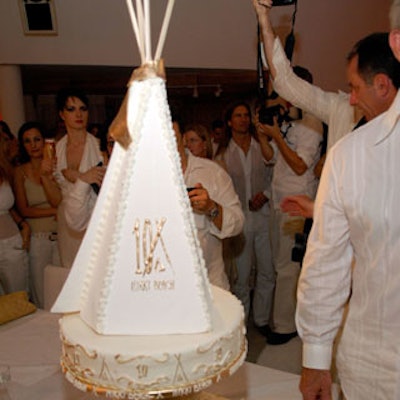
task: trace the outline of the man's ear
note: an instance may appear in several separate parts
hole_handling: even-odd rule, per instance
[[[389,35],[389,44],[393,52],[396,59],[400,61],[400,29],[392,29]]]
[[[391,80],[386,74],[383,73],[379,73],[374,76],[373,80],[373,84],[375,88],[381,97],[386,97],[390,92],[393,86],[393,84]]]

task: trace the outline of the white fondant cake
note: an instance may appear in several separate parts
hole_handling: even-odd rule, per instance
[[[172,126],[164,82],[150,64],[146,63],[134,73],[135,79],[129,85],[127,102],[126,137],[115,145],[103,184],[86,233],[67,280],[53,308],[53,312],[70,313],[59,320],[63,351],[61,363],[67,378],[80,389],[121,399],[150,399],[184,395],[199,391],[226,375],[231,374],[243,363],[247,348],[245,334],[243,306],[232,294],[221,289],[210,287],[191,208],[184,183],[181,163]],[[139,7],[140,21],[149,16],[147,0],[144,7]],[[117,117],[115,125],[125,129],[125,120],[120,124]],[[133,8],[129,9],[137,29]]]
[[[65,285],[52,309],[53,312],[80,312],[83,320],[98,333],[128,335],[190,333],[206,332],[211,328],[210,315],[211,293],[193,216],[185,185],[168,105],[164,81],[158,77],[141,81],[133,81],[129,87],[128,110],[128,128],[132,140],[127,150],[116,143],[88,228]]]
[[[159,398],[189,394],[204,389],[224,376],[232,374],[243,362],[247,348],[245,333],[243,308],[238,300],[228,292],[213,286],[214,306],[212,312],[213,330],[207,333],[188,335],[124,336],[98,335],[76,314],[64,316],[60,321],[60,328],[63,351],[61,363],[67,378],[76,386],[81,389],[118,398]]]

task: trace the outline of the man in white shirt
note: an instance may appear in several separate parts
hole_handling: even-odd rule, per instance
[[[355,131],[347,135],[328,153],[315,204],[313,229],[310,234],[302,271],[299,282],[296,320],[298,331],[303,341],[303,368],[300,388],[305,400],[331,400],[331,378],[330,371],[333,341],[342,322],[344,307],[348,303],[348,313],[338,347],[337,366],[341,388],[346,399],[398,399],[400,391],[400,343],[398,336],[400,329],[400,282],[399,269],[400,249],[400,220],[399,216],[400,192],[400,175],[398,171],[398,156],[400,149],[400,96],[398,93],[389,110]],[[393,29],[390,34],[390,44],[397,59],[400,59],[400,0],[394,0],[391,13]]]
[[[222,239],[237,235],[243,230],[244,218],[239,199],[231,179],[225,170],[215,162],[207,159],[193,156],[184,146],[179,125],[175,120],[173,126],[176,134],[178,149],[180,156],[184,180],[189,191],[188,193],[194,214],[194,217],[199,239],[208,273],[210,283],[229,291],[229,283],[225,271],[222,248]]]
[[[250,107],[245,103],[240,101],[231,105],[226,112],[225,120],[227,132],[230,138],[227,148],[221,156],[239,197],[245,217],[243,233],[240,238],[235,238],[234,254],[231,254],[237,267],[237,279],[232,289],[234,293],[241,301],[244,307],[246,318],[250,315],[250,298],[251,284],[250,279],[252,268],[256,268],[252,305],[254,322],[262,334],[266,335],[270,331],[268,326],[272,305],[272,300],[275,282],[275,276],[272,263],[269,233],[269,216],[270,212],[268,201],[270,197],[270,185],[272,174],[272,166],[268,166],[262,155],[260,144],[253,136],[251,132],[252,127]]]
[[[283,122],[280,127],[277,121],[272,125],[258,123],[257,128],[265,159],[270,162],[274,162],[272,182],[271,217],[271,242],[273,262],[276,275],[275,290],[272,317],[272,330],[267,336],[267,343],[276,345],[285,343],[297,335],[295,323],[296,295],[297,283],[300,270],[300,263],[292,260],[292,250],[295,244],[295,233],[303,233],[304,218],[290,216],[280,210],[280,203],[285,196],[301,193],[307,194],[310,198],[314,198],[318,182],[314,174],[314,168],[319,159],[323,131],[322,124],[312,115],[300,112],[303,118],[289,122]],[[312,77],[308,70],[297,65],[294,69],[296,74],[307,81],[312,82]]]

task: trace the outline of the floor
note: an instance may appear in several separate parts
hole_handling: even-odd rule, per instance
[[[246,361],[276,369],[296,374],[301,374],[301,341],[299,337],[294,338],[287,343],[273,346],[266,343],[265,337],[260,334],[252,321],[249,321],[247,328],[248,350]]]
[[[262,351],[266,346],[266,341],[264,336],[259,333],[252,321],[249,321],[247,328],[248,352],[247,356],[246,361],[250,362],[255,363],[257,362],[258,358]]]

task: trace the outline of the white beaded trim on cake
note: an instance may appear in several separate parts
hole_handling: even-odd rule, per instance
[[[87,301],[89,294],[89,287],[97,262],[97,256],[100,245],[104,237],[107,233],[111,227],[107,226],[106,222],[108,219],[108,213],[102,213],[100,219],[97,232],[96,232],[92,247],[87,269],[82,287],[81,300],[81,310],[83,304]],[[117,184],[120,181],[117,179],[111,179],[110,189],[105,197],[104,210],[112,210],[112,197],[115,192]],[[116,164],[116,170],[121,171],[122,162],[120,158],[115,158],[111,161]]]
[[[187,194],[186,187],[181,170],[181,160],[177,148],[176,137],[171,135],[167,127],[171,120],[169,109],[166,105],[167,103],[167,97],[165,88],[165,84],[162,80],[162,87],[160,91],[160,109],[169,111],[163,115],[165,119],[162,125],[164,128],[162,133],[166,139],[168,154],[173,163],[175,170],[173,175],[177,181],[179,201],[182,208],[185,234],[188,239],[190,250],[194,257],[196,264],[194,272],[197,276],[197,288],[201,298],[201,305],[203,309],[203,313],[206,317],[206,321],[207,329],[211,329],[211,318],[208,310],[212,298],[210,285],[208,283],[207,271],[198,237],[193,214]],[[208,293],[203,293],[205,289]],[[200,284],[204,281],[204,285]]]
[[[129,88],[128,107],[131,113],[128,122],[132,141],[125,154],[111,159],[116,176],[110,177],[108,190],[105,196],[103,208],[96,230],[82,287],[81,300],[81,306],[88,302],[94,272],[98,263],[98,258],[104,238],[108,237],[108,251],[105,262],[105,272],[99,290],[97,314],[95,320],[95,329],[99,332],[103,332],[105,328],[105,322],[108,300],[116,266],[115,264],[121,241],[121,226],[127,210],[132,181],[129,173],[135,169],[136,157],[143,129],[143,125],[151,95],[155,98],[160,113],[162,130],[160,132],[166,140],[167,154],[171,162],[180,205],[183,216],[183,225],[189,248],[195,264],[194,269],[200,301],[205,319],[206,329],[211,329],[211,321],[209,310],[212,299],[211,289],[208,280],[207,272],[196,228],[181,169],[181,162],[177,147],[175,135],[171,132],[172,128],[170,112],[167,101],[165,82],[160,78],[152,78],[142,81],[134,81]],[[115,203],[115,194],[118,190],[121,194],[121,201]],[[135,102],[135,108],[129,107],[129,99]],[[110,219],[116,222],[113,224],[106,224]],[[118,151],[125,152],[121,147]]]
[[[208,318],[207,324],[210,329],[211,327],[211,320],[208,312],[209,304],[212,298],[211,289],[208,283],[208,277],[205,263],[197,233],[197,229],[195,225],[193,213],[186,191],[186,186],[183,178],[183,174],[180,173],[181,165],[181,160],[179,154],[176,150],[177,145],[175,137],[171,137],[168,131],[165,131],[164,134],[167,139],[169,153],[170,157],[174,162],[176,170],[174,176],[177,180],[177,186],[181,189],[178,193],[180,203],[183,216],[185,234],[188,239],[189,237],[188,244],[196,262],[195,274],[197,275],[197,287],[201,295],[201,302],[204,313]],[[167,102],[165,87],[163,91],[164,97],[163,101]],[[168,113],[166,118],[169,122],[170,119],[169,109],[167,106]],[[205,283],[205,287],[201,285],[201,281]],[[205,289],[208,293],[203,293]]]
[[[139,91],[138,96],[128,96],[128,109],[130,99],[135,99],[137,113],[134,118],[128,119],[128,129],[131,135],[132,141],[127,151],[125,168],[122,169],[124,174],[122,182],[121,198],[125,200],[117,203],[117,213],[115,224],[115,231],[118,235],[114,233],[112,236],[110,249],[106,264],[106,273],[103,280],[97,318],[97,324],[96,328],[100,332],[104,330],[104,326],[106,314],[107,301],[112,285],[112,281],[116,267],[115,263],[117,253],[121,239],[121,230],[120,228],[128,206],[128,195],[131,185],[131,180],[128,174],[129,171],[133,171],[136,159],[138,145],[140,141],[144,118],[146,113],[145,105],[147,105],[149,100],[151,91],[154,81],[161,80],[160,77],[143,81],[134,81],[128,91]],[[115,191],[109,191],[115,195]]]

